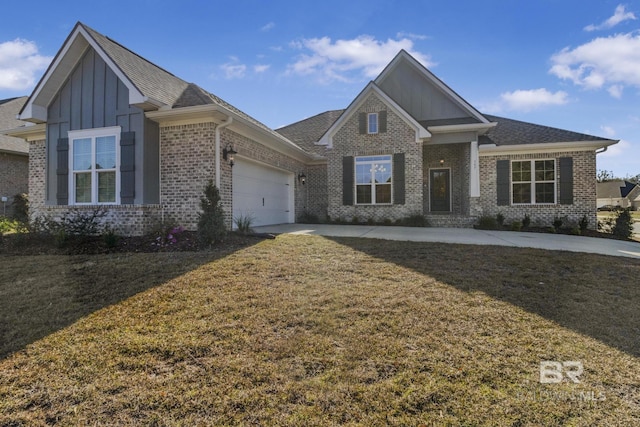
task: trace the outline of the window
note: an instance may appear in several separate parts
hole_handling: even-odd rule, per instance
[[[117,172],[119,167],[119,151],[120,127],[75,131],[69,131],[70,146],[69,151],[69,161],[70,167],[69,186],[71,193],[70,204],[114,204],[119,203],[119,196],[120,178]]]
[[[512,183],[512,204],[552,204],[556,203],[555,160],[528,160],[526,161],[513,161],[511,165]]]
[[[390,204],[392,200],[391,189],[392,185],[392,155],[380,156],[358,157],[355,160],[356,190],[356,204]]]
[[[377,134],[378,132],[378,114],[376,113],[369,113],[367,117],[368,117],[367,124],[367,133],[370,134]]]

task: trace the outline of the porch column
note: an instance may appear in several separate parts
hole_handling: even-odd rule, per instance
[[[480,179],[479,162],[478,141],[471,141],[470,144],[470,197],[480,197]]]

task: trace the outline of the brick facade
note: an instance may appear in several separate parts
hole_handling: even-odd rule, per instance
[[[105,206],[107,213],[104,219],[116,232],[127,235],[141,235],[159,223],[175,223],[194,231],[197,227],[200,198],[209,179],[215,182],[215,122],[160,127],[160,193],[161,205],[133,205]],[[288,172],[297,177],[300,172],[307,174],[307,185],[303,186],[294,178],[294,204],[297,214],[303,211],[308,204],[310,212],[322,212],[322,202],[308,196],[322,187],[323,165],[307,167],[301,162],[227,129],[221,130],[221,148],[232,145],[240,157],[254,160]],[[37,141],[30,144],[29,187],[31,195],[31,219],[44,215],[57,219],[71,211],[91,211],[98,206],[45,206],[45,178],[46,162],[44,141]],[[227,219],[228,227],[232,227],[232,168],[224,159],[221,163],[221,177],[220,194]]]
[[[328,164],[327,171],[328,216],[332,219],[352,220],[355,216],[362,221],[370,220],[379,221],[400,219],[415,214],[423,214],[423,179],[422,144],[416,141],[415,131],[409,125],[374,94],[370,94],[333,137],[333,148],[327,151]],[[405,203],[388,205],[343,205],[342,161],[344,156],[392,155],[396,153],[405,153]],[[387,110],[387,132],[374,134],[359,134],[358,113],[380,112]]]
[[[0,202],[0,215],[4,215],[11,216],[13,212],[12,207],[13,199],[15,195],[28,192],[28,185],[29,161],[27,156],[5,153],[0,153],[0,197],[7,197],[7,203]]]
[[[551,226],[555,217],[566,218],[573,224],[577,224],[586,214],[590,228],[596,228],[596,156],[594,151],[575,151],[571,152],[558,152],[488,156],[480,156],[481,191],[480,204],[482,211],[482,215],[495,216],[501,212],[505,217],[505,223],[522,220],[527,213],[530,217],[532,225]],[[506,160],[556,159],[556,178],[558,174],[558,161],[559,157],[573,157],[573,204],[565,205],[557,203],[552,205],[521,205],[497,206],[496,164],[497,160]],[[559,201],[559,182],[556,186],[556,197]]]

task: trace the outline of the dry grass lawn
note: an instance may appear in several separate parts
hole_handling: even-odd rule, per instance
[[[457,425],[577,425],[640,425],[640,260],[593,255],[524,249],[297,236],[282,236],[230,253],[177,253],[77,256],[0,257],[0,426],[39,425]],[[540,384],[540,361],[580,361],[584,367],[580,383]]]

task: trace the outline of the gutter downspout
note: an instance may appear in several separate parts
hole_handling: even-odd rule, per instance
[[[228,116],[226,120],[220,124],[216,126],[215,133],[215,177],[216,187],[220,190],[221,172],[221,165],[220,160],[221,156],[220,143],[220,130],[230,125],[233,121],[233,117]]]
[[[603,147],[601,151],[597,151],[596,149],[596,155],[599,154],[601,154],[607,151],[608,147],[609,146],[604,146],[606,147]]]

